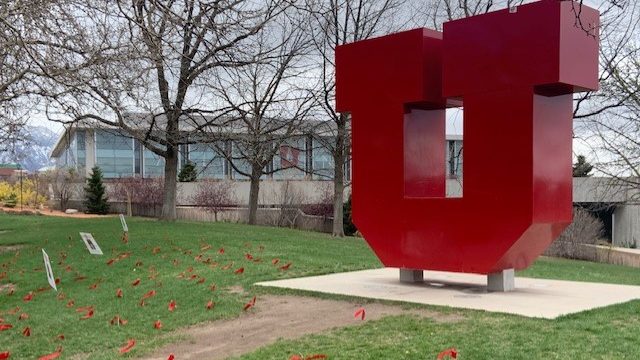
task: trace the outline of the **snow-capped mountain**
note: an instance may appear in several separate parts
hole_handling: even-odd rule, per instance
[[[24,140],[12,145],[9,151],[0,152],[0,163],[20,163],[22,167],[30,172],[33,172],[52,164],[49,158],[49,154],[57,139],[58,135],[50,129],[46,127],[28,125],[23,128],[20,138]]]

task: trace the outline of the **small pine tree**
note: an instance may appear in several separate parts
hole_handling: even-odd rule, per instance
[[[343,209],[343,222],[344,234],[348,236],[353,236],[357,231],[356,227],[352,220],[351,202],[352,200],[350,195],[348,199],[344,204]]]
[[[105,192],[105,187],[103,183],[103,177],[101,169],[97,166],[92,168],[90,176],[87,180],[87,184],[84,189],[85,191],[85,204],[89,213],[96,214],[106,214],[109,210],[109,206]]]
[[[182,168],[178,176],[178,180],[181,182],[193,182],[197,180],[197,175],[196,166],[193,162],[189,161],[187,161],[187,162]]]
[[[573,177],[587,177],[591,176],[590,173],[592,171],[593,167],[590,163],[587,162],[585,156],[583,155],[578,155],[577,158],[577,162],[573,164],[572,173],[573,173]]]

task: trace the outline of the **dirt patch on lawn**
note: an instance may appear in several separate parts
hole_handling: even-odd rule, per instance
[[[214,322],[180,330],[180,334],[187,337],[186,341],[165,346],[143,360],[166,360],[169,354],[173,353],[177,359],[204,359],[213,360],[242,355],[274,342],[279,339],[292,339],[336,328],[363,324],[362,320],[354,318],[354,312],[363,306],[366,311],[365,321],[379,319],[385,316],[407,314],[429,318],[439,322],[460,322],[464,317],[454,314],[444,314],[429,310],[415,309],[406,310],[399,306],[374,303],[363,305],[351,302],[296,296],[269,296],[259,297],[253,310],[235,319]]]
[[[14,252],[20,250],[25,245],[0,245],[0,253],[9,252]]]

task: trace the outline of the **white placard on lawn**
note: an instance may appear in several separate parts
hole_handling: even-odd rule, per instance
[[[94,255],[103,255],[103,254],[99,246],[93,237],[91,233],[85,233],[81,232],[79,233],[82,239],[90,253]]]
[[[124,232],[128,232],[128,227],[125,218],[123,214],[121,214],[119,215],[122,226],[122,228]]]
[[[51,287],[55,290],[57,291],[57,289],[54,276],[52,270],[49,258],[47,254],[44,249],[42,249],[43,259],[48,282]]]

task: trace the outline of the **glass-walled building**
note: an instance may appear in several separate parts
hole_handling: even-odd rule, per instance
[[[65,131],[54,147],[51,155],[55,160],[56,166],[75,168],[83,176],[87,176],[93,166],[99,166],[102,170],[105,178],[142,177],[162,177],[164,173],[164,159],[145,147],[142,143],[116,130],[83,128],[72,128]],[[276,149],[272,162],[266,165],[263,179],[282,180],[333,180],[334,168],[330,138],[315,138],[309,135],[299,135],[287,140]],[[244,159],[251,149],[243,149],[240,144],[232,140],[227,140],[214,143],[199,143],[179,146],[179,163],[182,167],[188,161],[195,163],[198,179],[227,179],[246,180],[251,171],[249,163]],[[446,173],[449,178],[460,178],[462,174],[462,139],[452,138],[446,141]],[[345,179],[350,182],[350,160],[345,166]],[[230,160],[222,154],[231,154]]]

